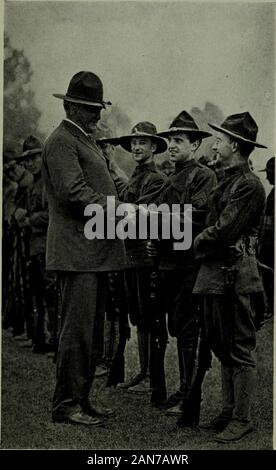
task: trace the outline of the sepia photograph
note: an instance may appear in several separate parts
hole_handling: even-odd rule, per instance
[[[1,450],[67,450],[89,451],[89,464],[191,464],[193,451],[273,451],[274,300],[275,73],[275,4],[270,2],[157,0],[74,0],[3,0],[2,244],[2,294]]]

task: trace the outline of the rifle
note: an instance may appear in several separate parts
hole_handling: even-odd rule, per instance
[[[200,420],[200,411],[202,399],[202,386],[207,371],[211,368],[212,356],[211,350],[207,341],[203,321],[203,316],[202,307],[199,305],[199,329],[200,331],[198,335],[198,367],[191,388],[189,395],[183,400],[183,409],[181,417],[177,420],[177,426],[182,428],[185,427],[197,427]]]
[[[160,273],[158,269],[159,260],[156,255],[153,259],[153,270],[150,277],[150,301],[152,316],[150,336],[150,372],[152,392],[151,399],[151,403],[157,407],[162,405],[166,400],[167,396],[164,360],[166,347],[168,340],[165,315],[162,313],[163,309],[161,298]]]
[[[126,304],[124,295],[125,291],[125,281],[123,276],[124,275],[118,272],[109,273],[108,278],[109,285],[108,308],[111,319],[110,322],[110,330],[108,334],[109,338],[108,339],[107,364],[110,368],[106,387],[115,386],[119,383],[124,382],[124,371],[125,365],[124,358],[124,354],[126,342],[130,337],[130,331],[127,313],[125,305]],[[118,337],[118,332],[119,334],[119,340]]]

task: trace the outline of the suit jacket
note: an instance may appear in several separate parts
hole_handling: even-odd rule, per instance
[[[196,258],[202,262],[194,289],[194,293],[201,294],[221,294],[225,293],[223,272],[221,268],[229,263],[229,247],[236,246],[236,261],[230,263],[238,268],[235,284],[235,289],[238,294],[247,294],[262,291],[263,289],[257,266],[255,254],[254,239],[256,240],[265,206],[265,191],[258,177],[253,174],[246,163],[225,170],[225,176],[210,196],[209,205],[210,210],[207,220],[208,227],[195,238],[194,247]]]
[[[85,222],[84,209],[88,204],[95,203],[106,209],[106,196],[117,196],[116,189],[108,170],[106,162],[98,146],[81,132],[82,131],[68,121],[62,121],[46,141],[43,153],[43,172],[47,194],[49,209],[49,223],[47,239],[46,262],[46,269],[53,270],[87,272],[109,271],[125,268],[125,250],[123,241],[117,239],[111,240],[101,239],[87,240],[84,234],[84,226]],[[115,205],[119,203],[118,198]]]

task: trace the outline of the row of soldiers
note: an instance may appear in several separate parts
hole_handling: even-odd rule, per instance
[[[57,346],[57,314],[58,292],[56,274],[45,271],[45,262],[46,242],[48,223],[48,209],[46,196],[41,174],[42,158],[42,142],[34,136],[29,136],[24,142],[21,155],[5,153],[4,157],[3,176],[3,314],[3,327],[12,329],[13,335],[16,339],[25,340],[24,344],[32,347],[34,353],[54,353]]]
[[[202,311],[201,296],[194,295],[194,285],[198,275],[199,265],[192,250],[180,252],[173,250],[171,242],[147,243],[140,241],[126,240],[129,267],[124,274],[130,301],[129,308],[131,324],[137,327],[138,350],[140,365],[140,372],[129,381],[118,385],[122,389],[138,394],[152,391],[152,403],[165,410],[168,415],[180,416],[190,403],[191,390],[195,367],[196,355],[198,351],[199,369],[207,371],[211,365],[211,355],[204,338],[205,333],[202,324]],[[193,240],[204,230],[209,194],[225,176],[221,160],[202,158],[198,160],[194,157],[203,139],[211,135],[207,132],[200,130],[194,120],[187,112],[183,111],[173,120],[168,131],[158,134],[154,124],[147,122],[140,122],[132,129],[131,134],[118,139],[110,137],[101,139],[99,143],[109,163],[109,167],[117,188],[119,199],[123,201],[136,204],[153,202],[158,206],[163,203],[171,204],[193,204]],[[259,260],[267,265],[263,275],[266,280],[266,297],[261,296],[258,318],[255,325],[258,329],[263,321],[263,314],[268,317],[273,313],[273,239],[273,214],[271,203],[268,202],[260,233]],[[175,337],[177,342],[179,373],[179,388],[167,398],[165,386],[157,392],[156,387],[161,385],[162,380],[154,384],[155,370],[158,366],[159,380],[164,374],[164,361],[167,339],[166,313],[168,317],[168,329],[170,336]],[[137,166],[128,180],[114,162],[113,154],[118,144],[131,154]],[[167,138],[170,160],[175,167],[164,176],[158,170],[154,160],[154,156],[167,150],[163,137]],[[151,256],[158,256],[158,269],[160,274],[158,294],[160,298],[155,307],[151,301],[152,275],[153,266]],[[158,334],[161,339],[161,360],[157,366],[152,337],[156,339],[156,327],[153,310],[158,308]],[[267,164],[267,180],[274,185],[274,156]],[[200,349],[198,350],[198,337],[201,329]],[[268,201],[274,196],[274,187],[269,196]],[[252,161],[248,170],[252,172]],[[214,142],[214,156],[217,149]]]
[[[198,275],[199,264],[192,250],[174,252],[171,240],[148,244],[138,240],[126,240],[128,267],[124,272],[110,272],[106,298],[105,344],[100,364],[109,370],[108,384],[116,385],[124,380],[123,353],[129,333],[127,313],[132,324],[137,327],[138,351],[140,363],[140,372],[128,382],[117,385],[134,393],[142,393],[157,390],[156,376],[165,376],[164,359],[168,337],[166,319],[168,314],[168,329],[170,336],[176,337],[179,369],[179,388],[167,399],[165,387],[161,393],[152,393],[152,403],[172,414],[178,415],[182,413],[190,397],[202,312],[200,297],[193,295],[195,282]],[[13,327],[14,335],[20,335],[26,327],[27,338],[32,340],[34,352],[55,350],[57,342],[58,289],[56,276],[45,270],[46,235],[48,222],[47,200],[41,177],[41,157],[42,145],[36,138],[31,137],[25,141],[22,156],[4,166],[4,188],[5,214],[3,243],[5,247],[5,272],[9,280],[4,291],[4,325]],[[142,203],[193,204],[193,239],[204,230],[208,197],[217,184],[225,175],[220,163],[213,160],[202,165],[195,157],[202,140],[210,136],[208,132],[200,130],[190,114],[183,110],[173,121],[167,131],[158,134],[155,126],[148,122],[139,122],[132,130],[130,135],[116,139],[111,137],[99,139],[98,144],[101,148],[116,186],[120,200],[137,205]],[[131,155],[137,165],[129,179],[115,162],[113,155],[118,144]],[[158,260],[158,323],[152,312],[154,306],[152,302],[153,272],[152,256]],[[154,156],[169,149],[173,169],[162,173],[156,167]],[[210,366],[210,354],[206,348],[200,357],[201,365],[206,371]],[[264,218],[262,239],[267,241],[267,231],[274,226]],[[261,247],[260,258],[264,257],[268,250],[271,263],[271,242],[269,248]],[[158,354],[159,360],[156,365],[156,339],[161,350]],[[25,185],[24,181],[30,173],[32,177]],[[268,165],[274,170],[274,158]],[[269,182],[274,182],[274,172]],[[100,366],[97,374],[102,374]],[[216,142],[213,149],[217,151]]]

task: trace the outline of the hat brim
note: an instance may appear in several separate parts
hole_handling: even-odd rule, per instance
[[[155,150],[154,154],[158,154],[163,153],[167,151],[167,144],[165,140],[161,137],[154,135],[146,133],[142,133],[138,132],[130,135],[119,137],[119,142],[122,148],[128,152],[132,153],[131,146],[131,139],[137,137],[147,137],[151,139],[157,146],[156,150]]]
[[[209,126],[213,129],[217,131],[231,136],[238,140],[254,145],[255,147],[262,148],[266,148],[268,147],[255,141],[250,140],[243,137],[238,134],[237,134],[222,127],[212,124],[208,123]]]
[[[167,137],[170,135],[175,134],[181,132],[189,134],[193,134],[198,135],[199,138],[202,139],[206,138],[211,136],[212,134],[198,129],[184,128],[177,127],[173,127],[169,129],[158,133],[158,135],[163,137]]]
[[[99,138],[101,139],[97,139],[96,141],[98,145],[109,143],[110,144],[116,146],[120,144],[120,139],[118,138]]]
[[[85,100],[77,98],[75,98],[62,94],[54,93],[53,96],[60,99],[71,102],[81,104],[97,107],[102,108],[106,108],[106,105],[110,105],[112,104],[110,101],[106,102],[97,102]]]
[[[23,159],[36,154],[41,154],[43,149],[41,148],[37,148],[33,149],[27,150],[20,155],[19,156],[18,158],[22,158]]]

